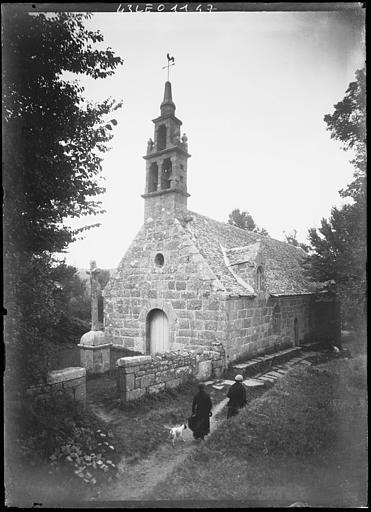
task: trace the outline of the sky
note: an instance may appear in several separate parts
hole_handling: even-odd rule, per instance
[[[102,198],[106,214],[70,224],[75,227],[99,220],[101,226],[86,232],[84,240],[71,244],[65,256],[66,263],[85,269],[93,258],[100,268],[116,268],[143,222],[144,210],[145,161],[147,141],[153,134],[153,119],[159,116],[166,78],[166,53],[175,57],[175,65],[169,70],[177,117],[183,121],[182,132],[187,133],[190,158],[188,162],[188,209],[226,223],[231,211],[236,208],[250,213],[259,227],[264,227],[272,237],[283,240],[285,233],[296,229],[299,241],[307,242],[308,228],[319,226],[321,219],[330,215],[332,207],[345,204],[337,192],[352,180],[351,155],[340,149],[340,143],[331,139],[323,118],[343,96],[357,69],[364,66],[363,16],[354,17],[349,12],[229,12],[197,13],[94,13],[86,25],[103,33],[105,45],[125,60],[114,76],[100,81],[79,77],[89,100],[100,101],[108,97],[124,100],[122,109],[114,114],[119,124],[114,128],[110,151],[104,155],[102,174],[106,191]]]

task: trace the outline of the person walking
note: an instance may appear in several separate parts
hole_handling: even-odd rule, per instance
[[[241,408],[245,406],[247,402],[246,399],[246,392],[245,388],[242,383],[243,379],[242,375],[235,375],[235,382],[230,388],[226,397],[230,399],[227,405],[228,408],[227,419],[234,416],[238,413]]]
[[[199,391],[194,397],[192,405],[192,417],[190,418],[189,427],[193,432],[193,437],[197,440],[203,440],[205,435],[209,434],[210,430],[210,418],[212,415],[211,411],[212,407],[211,397],[206,393],[204,384],[200,383],[198,386]]]

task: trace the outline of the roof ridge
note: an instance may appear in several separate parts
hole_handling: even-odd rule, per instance
[[[188,210],[189,214],[198,216],[216,223],[236,230],[240,233],[248,233],[253,235],[257,237],[257,241],[256,239],[254,243],[263,240],[272,240],[278,242],[280,242],[286,245],[291,245],[286,242],[273,238],[269,236],[260,234],[250,230],[244,229],[234,225],[227,222],[219,221],[210,217]]]

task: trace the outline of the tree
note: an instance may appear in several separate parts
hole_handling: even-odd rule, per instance
[[[284,230],[283,232],[285,237],[285,241],[290,244],[301,248],[306,252],[310,251],[309,250],[309,246],[305,244],[298,241],[297,238],[297,231],[295,228],[292,232],[288,233],[287,234]]]
[[[103,38],[99,32],[94,33],[84,29],[83,21],[91,16],[62,13],[50,18],[43,15],[33,16],[16,11],[12,12],[4,20],[3,107],[4,132],[3,153],[7,171],[4,176],[7,247],[38,254],[44,251],[55,252],[62,251],[77,235],[63,224],[63,219],[101,213],[101,202],[95,198],[105,191],[97,179],[101,170],[102,153],[108,150],[107,143],[112,137],[112,125],[118,124],[115,119],[107,121],[106,117],[120,106],[110,99],[98,105],[86,104],[81,86],[63,79],[63,72],[83,73],[96,79],[110,76],[122,61],[109,50],[92,50],[91,43],[101,42]]]
[[[256,224],[253,218],[248,211],[240,211],[240,209],[234,209],[229,216],[228,223],[239,228],[255,232],[265,236],[269,236],[268,232],[263,228],[260,229]]]
[[[102,157],[112,136],[112,127],[118,123],[110,115],[122,105],[109,98],[98,105],[85,102],[84,90],[77,81],[72,82],[65,79],[65,72],[87,75],[95,79],[111,76],[122,61],[110,48],[103,50],[93,47],[104,40],[101,33],[87,30],[83,23],[91,14],[76,14],[30,15],[8,4],[3,10],[3,94],[4,236],[5,296],[7,311],[6,331],[7,351],[7,369],[19,369],[16,381],[37,380],[51,364],[47,353],[57,328],[60,287],[56,278],[59,264],[52,255],[61,252],[88,227],[73,231],[63,222],[67,218],[102,213],[101,204],[98,198],[104,191],[100,178]]]
[[[332,138],[341,142],[343,151],[353,150],[355,156],[351,161],[355,169],[354,174],[354,179],[345,190],[338,191],[342,197],[351,197],[356,201],[365,201],[366,159],[366,82],[365,69],[355,71],[356,80],[350,83],[345,94],[343,100],[334,105],[334,113],[324,115],[324,120],[330,133]]]
[[[329,220],[322,219],[321,226],[318,230],[314,228],[309,230],[312,253],[308,260],[310,276],[314,279],[334,288],[341,301],[343,321],[352,326],[357,326],[364,317],[366,306],[366,214],[365,210],[366,198],[366,164],[365,103],[365,70],[358,70],[356,74],[356,81],[351,83],[346,92],[344,99],[335,105],[333,113],[325,115],[324,119],[331,134],[331,138],[338,140],[342,143],[342,148],[347,151],[352,150],[355,156],[351,161],[355,168],[353,180],[344,190],[338,191],[342,197],[351,199],[351,203],[339,208],[333,208]]]

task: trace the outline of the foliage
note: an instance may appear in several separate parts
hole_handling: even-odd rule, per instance
[[[355,71],[356,80],[350,83],[343,100],[334,105],[334,113],[324,115],[324,120],[327,125],[327,130],[331,131],[331,138],[341,141],[343,151],[353,150],[355,155],[351,162],[355,168],[354,177],[354,181],[344,190],[339,191],[342,197],[351,197],[356,201],[363,201],[365,193],[366,165],[366,80],[365,69]]]
[[[78,480],[84,485],[98,485],[111,480],[116,475],[119,456],[114,444],[114,436],[112,431],[101,426],[97,420],[82,410],[80,406],[64,394],[54,396],[43,404],[38,406],[33,404],[28,406],[27,420],[22,422],[22,427],[16,438],[17,449],[24,462],[34,467],[44,463],[49,464],[49,473],[56,476],[64,474]]]
[[[16,382],[38,379],[52,363],[48,353],[48,344],[58,332],[60,297],[57,273],[67,272],[66,268],[58,269],[58,264],[52,257],[53,253],[62,251],[88,227],[72,231],[63,221],[68,218],[101,213],[101,202],[97,199],[104,191],[100,179],[102,157],[112,136],[112,127],[118,123],[110,115],[122,105],[110,99],[94,105],[85,101],[81,84],[66,80],[66,72],[84,74],[94,79],[109,77],[123,61],[109,49],[103,50],[93,47],[103,41],[102,33],[87,30],[83,23],[91,15],[66,13],[30,15],[9,4],[3,10],[3,116],[4,206],[4,236],[5,298],[7,310],[6,332],[8,369]]]
[[[313,228],[309,230],[309,236],[312,252],[308,260],[309,274],[314,280],[324,282],[327,287],[332,286],[337,293],[341,301],[343,322],[347,325],[356,326],[363,320],[366,308],[366,157],[365,144],[366,140],[365,123],[365,70],[358,70],[356,74],[356,81],[350,84],[343,100],[335,105],[333,115],[327,114],[324,118],[332,138],[340,141],[344,150],[351,150],[355,153],[355,157],[351,162],[355,168],[353,181],[349,184],[347,188],[339,192],[342,197],[351,199],[350,203],[340,208],[332,208],[330,219],[322,219],[321,226],[318,230]]]
[[[269,235],[265,228],[259,228],[256,224],[252,216],[246,211],[240,211],[240,209],[234,209],[229,216],[228,223],[239,228],[255,232],[265,236],[269,236]]]
[[[305,244],[298,241],[297,238],[297,231],[295,228],[293,231],[289,233],[283,232],[285,237],[285,241],[290,244],[295,246],[296,247],[300,247],[306,252],[310,251],[309,250],[309,246]]]
[[[83,88],[76,82],[72,83],[63,78],[63,72],[83,73],[94,78],[104,78],[110,76],[122,61],[119,57],[115,57],[110,49],[93,51],[91,43],[99,43],[104,39],[99,32],[94,33],[85,29],[82,21],[91,15],[60,13],[51,18],[44,15],[32,16],[16,10],[5,17],[4,28],[3,105],[4,137],[3,144],[4,158],[8,171],[5,175],[5,202],[9,226],[6,232],[9,250],[14,248],[35,254],[45,251],[56,252],[63,250],[77,235],[62,223],[63,219],[101,213],[100,202],[94,198],[104,191],[97,180],[101,167],[102,156],[98,152],[107,152],[107,144],[112,137],[112,125],[118,124],[116,120],[107,121],[107,116],[121,106],[111,99],[95,105],[86,102],[82,94]]]

